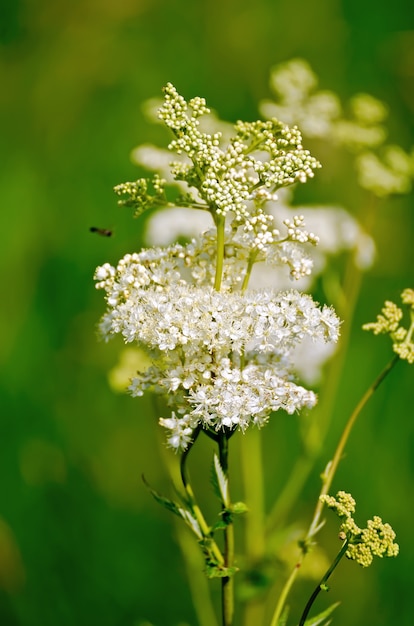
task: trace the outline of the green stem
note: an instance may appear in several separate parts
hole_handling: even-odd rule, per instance
[[[241,289],[242,293],[247,289],[251,274],[252,269],[257,257],[258,251],[252,251],[249,256],[248,263],[245,276],[243,282]]]
[[[183,521],[174,516],[175,531],[179,547],[182,553],[190,592],[197,620],[198,626],[218,626],[218,624],[210,592],[210,586],[203,570],[205,563],[202,553],[198,550],[194,550],[194,537],[188,532],[188,528],[181,522]],[[182,482],[182,476],[181,469],[178,465],[176,456],[171,454],[165,445],[164,439],[161,440],[160,434],[157,430],[158,434],[158,446],[161,460],[171,478],[176,489],[179,490]],[[160,409],[157,404],[155,395],[151,394],[154,412],[154,416],[160,414]]]
[[[338,466],[343,454],[344,449],[350,435],[352,429],[358,417],[365,406],[377,389],[399,360],[399,356],[395,355],[364,394],[355,408],[348,420],[343,431],[332,459],[328,465],[323,477],[323,485],[319,496],[327,495]],[[319,525],[320,519],[324,504],[319,498],[315,511],[313,519],[306,538],[310,539],[317,531]]]
[[[180,464],[181,479],[187,495],[188,503],[193,513],[196,518],[203,536],[204,537],[208,537],[211,550],[220,565],[225,565],[225,560],[217,544],[210,536],[210,529],[196,501],[189,479],[186,462],[189,452],[194,444],[202,428],[198,427],[195,432],[192,443],[184,452],[181,457]]]
[[[263,433],[256,428],[252,428],[246,435],[240,438],[241,464],[244,492],[244,500],[249,508],[245,519],[245,555],[249,566],[254,567],[262,562],[265,552],[266,543],[265,536],[265,522],[264,483],[261,438]],[[256,597],[245,603],[244,622],[246,626],[263,623],[264,605],[258,602]]]
[[[222,577],[222,626],[231,626],[233,622],[234,610],[234,590],[233,575]],[[234,560],[234,532],[233,521],[226,526],[224,542],[224,566],[232,569]],[[221,432],[219,440],[219,458],[222,469],[228,481],[228,439],[225,432]]]
[[[295,566],[292,570],[290,575],[284,586],[280,595],[274,612],[270,626],[277,626],[291,588],[292,587],[301,566],[301,560],[300,558]]]
[[[189,588],[196,616],[198,626],[218,626],[218,618],[215,614],[215,610],[211,599],[209,581],[204,573],[205,562],[201,551],[194,549],[194,538],[188,531],[178,518],[175,522],[176,536],[179,546],[183,554]]]
[[[276,626],[291,588],[298,574],[299,570],[308,551],[312,539],[321,527],[320,519],[324,505],[324,503],[320,500],[320,496],[327,494],[329,490],[353,426],[357,418],[373,394],[393,368],[400,358],[397,354],[387,365],[368,389],[355,408],[348,420],[339,441],[334,455],[332,460],[328,465],[322,478],[323,482],[322,487],[315,510],[311,523],[305,538],[301,543],[301,553],[293,569],[282,590],[272,619],[271,626]]]
[[[343,545],[341,549],[333,562],[312,594],[305,608],[299,623],[299,626],[304,626],[305,621],[314,602],[319,594],[321,590],[326,590],[326,585],[327,581],[342,558],[345,554],[348,547],[348,540],[346,540]]]
[[[216,269],[214,285],[214,290],[220,291],[222,279],[224,258],[224,250],[225,228],[225,220],[224,216],[217,216],[216,214],[215,219],[217,231],[217,248],[216,265]]]

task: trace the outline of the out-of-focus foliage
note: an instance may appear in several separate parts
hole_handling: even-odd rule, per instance
[[[158,489],[168,491],[153,408],[149,403],[113,393],[106,377],[117,361],[120,344],[102,345],[95,338],[95,324],[103,310],[100,294],[95,294],[92,277],[95,266],[105,261],[113,262],[141,245],[142,222],[132,220],[127,208],[117,208],[112,186],[137,176],[128,154],[139,143],[160,141],[161,130],[146,123],[140,107],[146,99],[160,95],[162,85],[171,80],[185,96],[203,95],[224,119],[256,119],[258,100],[269,97],[268,78],[271,66],[297,55],[308,59],[324,86],[346,97],[363,90],[388,103],[393,141],[408,149],[413,142],[414,81],[414,20],[403,0],[376,2],[375,7],[351,0],[280,0],[189,2],[182,0],[77,0],[70,2],[8,0],[2,3],[0,23],[1,197],[1,267],[4,274],[1,314],[0,523],[0,623],[5,626],[140,625],[173,626],[195,623],[188,585],[169,516],[152,501],[140,478],[143,472]],[[409,367],[401,364],[375,397],[355,429],[336,483],[354,494],[364,515],[378,510],[395,528],[401,552],[397,560],[376,563],[368,572],[350,571],[347,563],[335,576],[342,604],[334,616],[335,624],[411,625],[414,552],[410,495],[414,477],[413,377]],[[393,299],[414,281],[413,195],[392,199],[376,213],[373,233],[378,249],[377,265],[364,277],[352,331],[352,339],[321,470],[352,407],[391,355],[388,343],[362,332],[360,324],[373,319],[385,299]],[[269,481],[276,493],[283,486],[285,469],[298,447],[296,417],[271,422],[266,432],[265,453],[270,460]],[[341,162],[325,163],[322,149],[324,185],[315,180],[314,192],[322,203],[339,199],[342,190],[329,188],[329,167],[337,175]],[[310,516],[319,485],[317,468],[298,507],[303,517]],[[114,230],[111,238],[89,232],[90,226]],[[205,477],[194,466],[194,480],[201,488]],[[211,449],[200,452],[208,467]],[[235,452],[234,473],[239,469]]]

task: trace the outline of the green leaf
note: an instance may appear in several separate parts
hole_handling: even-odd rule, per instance
[[[211,466],[211,470],[210,481],[213,488],[214,493],[220,501],[221,499],[221,494],[217,477],[216,470],[215,472],[214,459],[213,462]]]
[[[240,502],[235,503],[230,506],[230,510],[232,514],[238,515],[246,513],[248,509],[247,505],[243,502],[239,501]]]
[[[145,479],[144,475],[142,475],[142,479],[145,485],[148,489],[156,501],[167,509],[182,518],[182,512],[181,514],[182,507],[178,504],[171,500],[163,496],[153,489]]]
[[[146,486],[155,500],[165,508],[178,516],[185,521],[185,522],[195,534],[199,540],[203,538],[203,534],[201,530],[198,522],[192,511],[187,509],[175,502],[161,495],[149,485],[144,476],[142,476],[143,481]]]
[[[212,477],[212,483],[216,493],[220,498],[226,508],[229,508],[230,504],[228,490],[228,481],[220,464],[219,457],[215,453],[214,457]]]
[[[327,619],[340,604],[340,602],[336,602],[329,607],[325,610],[316,616],[309,618],[305,621],[305,626],[328,626],[332,621]]]
[[[217,565],[212,565],[208,564],[206,567],[206,574],[209,579],[218,578],[230,577],[234,576],[237,572],[238,568],[234,567],[228,568],[223,566]]]
[[[203,534],[200,527],[198,522],[194,515],[189,511],[183,508],[179,508],[179,514],[182,518],[195,534],[199,540],[203,539]]]
[[[218,530],[225,530],[229,524],[228,523],[227,524],[225,520],[222,519],[213,524],[211,528],[211,532],[213,533]]]

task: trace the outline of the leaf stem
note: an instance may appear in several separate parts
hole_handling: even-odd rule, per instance
[[[234,588],[233,575],[222,577],[222,626],[231,626],[233,622],[234,610]],[[226,568],[232,568],[234,559],[234,528],[232,520],[225,528],[224,541],[224,563]],[[228,481],[228,438],[226,432],[221,432],[219,439],[219,458],[222,469]]]
[[[326,583],[329,578],[340,561],[346,552],[348,545],[348,540],[346,540],[340,550],[333,562],[325,574],[322,579],[313,592],[305,608],[299,623],[299,626],[304,626],[306,619],[313,604],[320,592],[322,590],[326,589]]]

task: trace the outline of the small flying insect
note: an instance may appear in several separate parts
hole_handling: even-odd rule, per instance
[[[90,232],[92,232],[96,233],[101,236],[106,237],[110,237],[113,235],[113,231],[109,229],[100,228],[96,227],[90,227]]]

